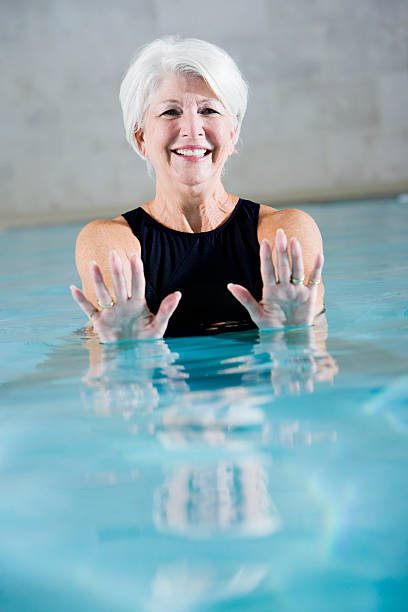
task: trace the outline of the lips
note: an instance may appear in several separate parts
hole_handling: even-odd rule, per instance
[[[189,158],[201,159],[209,155],[213,150],[203,147],[199,146],[183,146],[185,147],[174,148],[171,152],[180,157]]]

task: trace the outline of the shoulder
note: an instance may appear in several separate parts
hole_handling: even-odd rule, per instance
[[[122,216],[112,219],[97,219],[90,222],[83,227],[79,233],[78,238],[85,239],[92,239],[96,237],[113,235],[117,233],[122,234],[127,231],[131,233],[130,227]]]
[[[129,226],[124,218],[121,216],[114,219],[101,219],[93,220],[82,228],[77,237],[76,248],[77,251],[90,251],[97,252],[101,250],[108,251],[119,247],[127,252],[129,248],[133,252],[140,249],[139,242],[132,232]]]
[[[322,247],[322,241],[320,231],[317,224],[311,215],[299,209],[291,208],[281,210],[277,210],[268,206],[261,205],[260,209],[258,227],[258,236],[260,243],[264,237],[273,243],[277,229],[282,228],[285,232],[288,238],[294,236],[303,243],[314,244],[320,251]]]

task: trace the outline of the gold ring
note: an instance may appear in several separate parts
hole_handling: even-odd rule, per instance
[[[111,301],[109,304],[105,304],[101,303],[99,299],[97,299],[97,303],[100,308],[105,309],[109,309],[113,307],[114,306],[114,302],[112,298]]]

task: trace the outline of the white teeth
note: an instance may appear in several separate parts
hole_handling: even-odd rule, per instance
[[[187,156],[203,157],[206,154],[207,150],[205,149],[177,149],[175,152],[180,155]]]

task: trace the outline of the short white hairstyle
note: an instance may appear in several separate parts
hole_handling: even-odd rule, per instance
[[[122,109],[126,138],[133,149],[145,160],[144,156],[140,153],[134,132],[143,128],[147,110],[155,90],[164,77],[175,74],[200,76],[204,80],[227,110],[236,129],[235,144],[238,140],[241,126],[247,105],[248,87],[236,64],[229,54],[215,45],[199,39],[191,38],[184,39],[174,36],[155,40],[140,49],[126,73],[121,84],[119,96]]]

